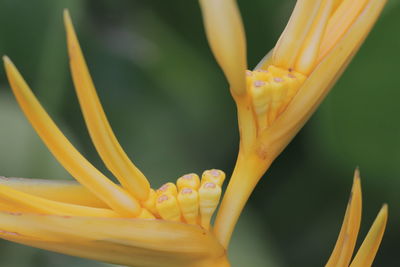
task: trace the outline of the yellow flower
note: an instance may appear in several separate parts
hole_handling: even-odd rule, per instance
[[[166,183],[157,190],[151,189],[147,179],[128,158],[118,142],[111,128],[100,103],[79,45],[68,11],[64,11],[64,18],[72,76],[80,104],[92,141],[105,164],[122,185],[116,184],[107,178],[84,158],[65,137],[40,104],[10,59],[5,56],[4,61],[7,76],[14,94],[22,110],[45,144],[62,165],[80,183],[61,182],[30,179],[0,179],[0,207],[4,212],[0,213],[0,236],[8,240],[36,247],[87,258],[132,266],[228,266],[225,250],[209,230],[211,218],[218,204],[225,175],[222,171],[214,169],[205,171],[201,178],[195,174],[187,174],[177,179],[176,183]]]
[[[215,169],[205,171],[200,178],[195,174],[187,174],[177,179],[176,183],[167,183],[157,190],[152,189],[147,179],[126,155],[116,138],[102,108],[81,50],[68,11],[64,12],[71,71],[79,101],[90,136],[103,162],[121,184],[113,183],[85,159],[65,137],[40,104],[10,59],[4,56],[4,65],[13,92],[25,115],[49,149],[57,159],[79,183],[30,179],[0,179],[0,227],[0,237],[15,242],[72,255],[131,266],[229,266],[226,251],[235,224],[252,190],[271,163],[305,122],[341,73],[368,33],[386,1],[374,0],[323,0],[319,1],[299,0],[289,22],[276,47],[259,65],[256,70],[247,72],[244,32],[236,2],[232,0],[200,0],[208,38],[213,51],[231,86],[231,92],[237,104],[241,139],[237,164],[217,216],[214,230],[210,225],[211,218],[218,205],[225,173]],[[356,172],[351,198],[337,243],[327,266],[348,266],[353,252],[361,217],[361,191],[359,178]],[[371,264],[381,240],[387,219],[387,209],[384,205],[351,266],[367,266]]]
[[[207,35],[211,48],[229,83],[232,95],[237,107],[240,135],[240,147],[235,169],[221,204],[215,223],[215,230],[217,237],[223,245],[227,247],[235,225],[245,204],[254,188],[271,164],[305,123],[337,80],[361,45],[376,21],[386,2],[382,0],[298,0],[288,23],[273,50],[265,56],[253,71],[247,70],[245,35],[235,0],[200,0]]]

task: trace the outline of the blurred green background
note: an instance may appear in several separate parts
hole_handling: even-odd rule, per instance
[[[7,54],[19,68],[45,107],[76,146],[99,168],[107,174],[91,143],[84,125],[69,73],[61,11],[66,7],[70,9],[83,48],[105,110],[120,141],[130,156],[150,179],[155,188],[188,172],[200,172],[210,168],[220,168],[231,174],[237,152],[238,138],[235,108],[222,73],[215,62],[207,45],[197,1],[179,0],[168,1],[162,0],[144,1],[122,0],[118,1],[40,0],[35,1],[1,0],[0,5],[0,54]],[[389,203],[389,221],[385,236],[375,262],[375,266],[393,266],[398,264],[400,211],[400,104],[400,32],[400,1],[390,0],[376,26],[347,70],[313,117],[273,165],[255,190],[236,229],[230,252],[233,266],[323,266],[330,254],[340,228],[356,165],[361,169],[363,192],[363,218],[359,241],[363,239],[383,202]],[[0,175],[19,177],[60,179],[70,178],[69,174],[54,160],[23,116],[11,94],[3,69],[0,69]],[[249,63],[251,68],[273,47],[288,19],[295,1],[243,0],[239,2],[247,34]],[[0,241],[0,266],[41,266],[104,266],[108,265]]]

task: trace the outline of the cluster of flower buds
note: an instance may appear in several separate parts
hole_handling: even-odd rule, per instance
[[[186,174],[177,179],[176,184],[169,182],[163,185],[157,190],[151,188],[149,198],[145,201],[141,204],[151,213],[148,218],[159,218],[166,220],[201,225],[204,229],[209,229],[211,218],[219,203],[222,191],[221,187],[225,178],[225,174],[222,170],[213,169],[204,171],[201,178],[195,173]]]
[[[266,69],[260,69],[253,71],[246,70],[247,86],[247,91],[252,98],[252,104],[254,113],[256,114],[258,129],[263,130],[273,123],[276,118],[284,111],[298,91],[305,80],[306,76],[291,69],[285,69],[271,65]]]

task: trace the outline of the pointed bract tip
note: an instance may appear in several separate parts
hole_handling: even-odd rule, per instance
[[[386,203],[384,203],[379,211],[373,224],[371,227],[371,230],[374,226],[374,224],[378,224],[382,225],[379,227],[386,227],[386,224],[388,216],[388,204]]]
[[[16,69],[16,68],[14,64],[10,58],[8,56],[4,55],[3,57],[3,61],[5,69],[8,70],[12,69]]]
[[[358,166],[357,166],[354,172],[354,180],[357,180],[355,179],[360,180],[361,179],[360,176],[360,170]]]
[[[70,23],[71,23],[71,18],[69,10],[66,8],[65,8],[63,12],[64,25],[65,23],[66,25]]]
[[[388,204],[386,203],[385,202],[382,206],[382,207],[379,212],[378,216],[380,215],[384,217],[385,224],[386,226],[386,222],[388,217]]]
[[[7,64],[12,63],[10,59],[7,55],[3,55],[3,58],[2,56],[4,64]]]
[[[360,170],[360,168],[358,164],[355,168],[356,169],[354,170],[359,172]]]
[[[348,203],[350,206],[354,198],[356,198],[360,200],[361,202],[361,193],[362,195],[360,176],[359,170],[360,169],[356,168],[354,175],[352,188],[349,199]]]
[[[64,8],[63,10],[63,14],[64,18],[70,17],[69,9],[68,8]]]
[[[384,212],[386,215],[387,217],[388,211],[388,205],[389,204],[385,203],[381,206],[383,207],[381,208],[380,212]]]
[[[386,226],[388,217],[388,205],[384,203],[375,219],[364,240],[362,243],[351,264],[350,267],[371,266],[373,262],[382,240]]]

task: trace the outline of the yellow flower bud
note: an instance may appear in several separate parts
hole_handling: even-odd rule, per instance
[[[178,201],[183,217],[187,223],[192,224],[196,224],[198,220],[199,214],[199,195],[197,191],[191,188],[187,187],[181,189],[177,197]]]
[[[174,196],[170,194],[161,194],[157,199],[156,204],[156,208],[162,219],[172,221],[181,221],[181,214],[179,206],[175,196]]]
[[[210,225],[210,221],[213,214],[217,207],[218,206],[221,195],[221,188],[218,184],[211,182],[207,182],[202,185],[199,190],[200,207],[201,225],[204,229],[209,229]]]
[[[210,169],[212,170],[207,170],[203,172],[201,182],[202,185],[208,182],[211,182],[216,184],[221,187],[224,181],[226,176],[224,172],[220,170],[214,169]]]
[[[191,174],[187,174],[177,179],[177,186],[179,190],[183,190],[182,189],[187,187],[196,190],[199,188],[200,184],[200,180],[198,175],[194,173],[189,173]]]
[[[170,182],[168,182],[160,187],[156,192],[158,196],[162,195],[163,194],[170,194],[176,197],[177,195],[177,188],[175,184]]]

